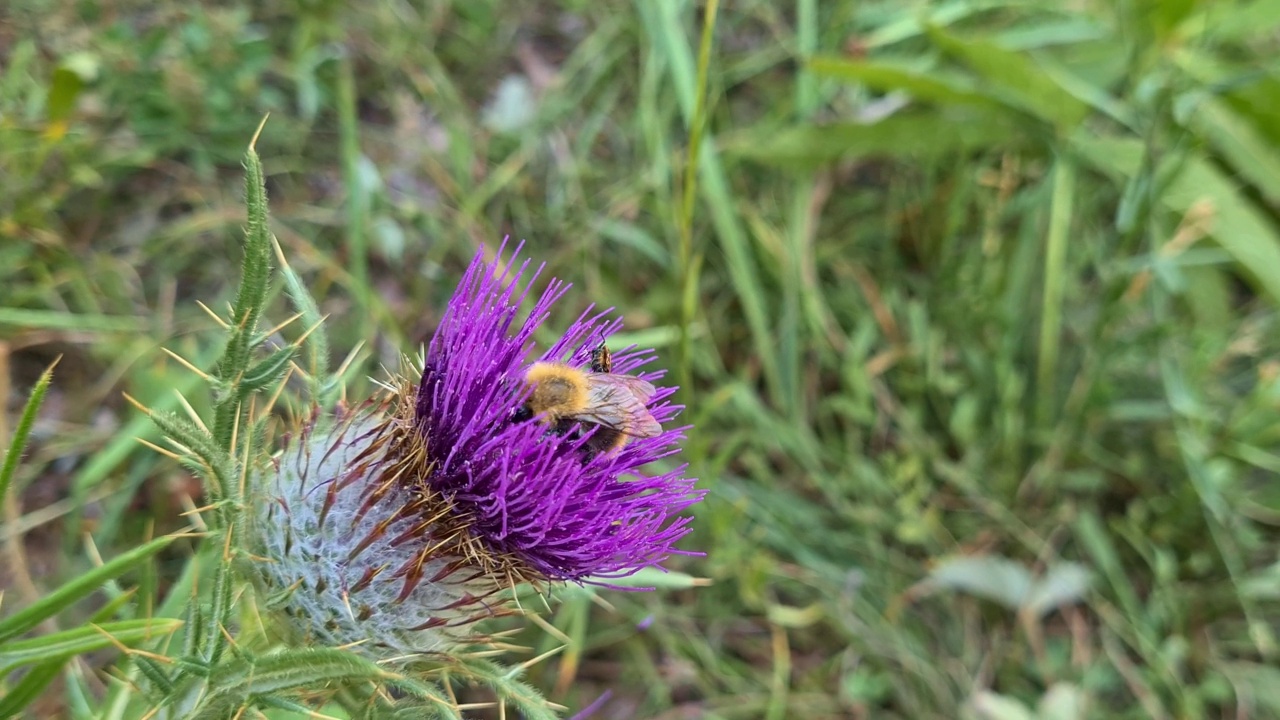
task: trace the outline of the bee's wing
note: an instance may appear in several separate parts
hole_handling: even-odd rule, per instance
[[[588,373],[588,381],[593,386],[611,387],[631,393],[643,404],[647,404],[656,393],[656,387],[649,382],[632,375],[608,373]]]
[[[588,389],[588,404],[584,410],[575,414],[575,419],[605,426],[635,437],[645,438],[660,435],[663,429],[645,406],[656,391],[652,384],[630,375],[602,374],[591,374]]]

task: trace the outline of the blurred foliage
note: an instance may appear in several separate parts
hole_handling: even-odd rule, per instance
[[[327,315],[334,365],[359,341],[371,348],[356,378],[374,374],[427,337],[473,248],[513,234],[575,286],[553,329],[591,302],[621,309],[633,340],[657,345],[690,407],[687,458],[710,491],[687,546],[707,553],[672,566],[714,580],[710,587],[649,595],[607,594],[608,609],[570,592],[549,618],[559,633],[519,636],[536,650],[565,649],[529,669],[527,682],[574,710],[613,690],[596,717],[825,718],[1265,717],[1280,714],[1278,656],[1280,484],[1280,344],[1275,340],[1280,289],[1280,68],[1275,64],[1280,1],[1126,0],[1119,2],[738,2],[718,6],[703,101],[696,66],[706,7],[684,2],[440,2],[351,6],[319,0],[193,6],[17,0],[0,15],[0,338],[13,414],[54,354],[64,354],[14,481],[16,504],[5,519],[6,552],[28,553],[36,590],[47,594],[96,564],[84,533],[104,558],[120,557],[185,522],[178,514],[201,494],[182,468],[135,443],[156,435],[119,394],[171,410],[196,379],[157,350],[162,345],[207,368],[219,353],[192,332],[215,327],[193,301],[231,302],[243,220],[241,155],[264,113],[272,113],[260,141],[277,238]],[[182,617],[192,545],[157,553],[142,574],[104,585],[96,608],[64,608],[43,632],[73,632],[101,607],[96,623]],[[130,667],[123,656],[92,652],[67,665],[41,700],[75,717],[103,717],[101,670]],[[35,601],[6,577],[6,617]],[[694,128],[700,135],[696,172],[685,174]]]

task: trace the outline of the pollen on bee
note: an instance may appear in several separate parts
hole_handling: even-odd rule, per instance
[[[569,366],[556,363],[538,362],[531,366],[526,373],[525,381],[533,389],[527,403],[528,408],[534,415],[545,414],[547,422],[553,422],[561,416],[572,414],[587,406],[589,399],[589,387],[587,377],[583,371]]]

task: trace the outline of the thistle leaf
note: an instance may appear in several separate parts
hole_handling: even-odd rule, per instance
[[[305,355],[305,368],[311,379],[313,399],[326,407],[330,398],[324,397],[332,383],[328,383],[328,369],[329,345],[323,322],[323,318],[316,302],[298,275],[288,264],[277,244],[276,250],[281,272],[285,282],[287,292],[295,308],[301,314],[304,327],[313,328],[304,341]]]
[[[234,461],[216,440],[193,423],[171,412],[151,411],[151,419],[166,435],[184,446],[200,461],[194,468],[200,472],[210,481],[206,486],[211,498],[216,502],[226,497],[228,489],[232,487],[232,480],[236,475],[233,469],[235,465]]]
[[[370,661],[346,651],[329,648],[312,648],[284,651],[261,657],[251,662],[242,660],[225,662],[215,669],[208,682],[210,690],[201,707],[191,714],[192,719],[223,718],[241,708],[253,704],[256,698],[278,692],[306,688],[318,688],[349,682],[384,682],[394,676]]]
[[[238,390],[242,401],[252,394],[270,386],[284,376],[290,363],[297,354],[297,349],[293,346],[287,346],[276,351],[247,370],[239,383]]]
[[[268,225],[268,209],[261,162],[252,147],[246,153],[244,164],[246,169],[245,190],[248,220],[245,232],[245,247],[241,281],[232,310],[226,346],[216,368],[216,377],[234,389],[221,397],[215,412],[213,435],[219,447],[229,448],[233,431],[242,412],[242,400],[250,391],[242,391],[239,386],[251,363],[257,325],[267,303],[270,275],[271,237]]]
[[[174,695],[175,685],[162,665],[149,657],[142,655],[137,655],[133,659],[139,671],[147,678],[162,697],[168,697]]]

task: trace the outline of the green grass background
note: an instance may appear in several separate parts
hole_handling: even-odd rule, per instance
[[[92,567],[183,524],[184,498],[201,492],[186,469],[136,442],[159,434],[122,396],[177,410],[175,388],[203,410],[200,380],[160,351],[163,346],[205,367],[216,357],[216,327],[195,303],[224,308],[238,282],[245,214],[241,158],[258,124],[275,236],[322,306],[336,361],[364,343],[349,398],[429,336],[466,260],[509,234],[573,286],[542,340],[593,302],[624,313],[628,340],[658,348],[694,424],[684,454],[709,494],[683,547],[707,553],[670,566],[711,581],[706,587],[571,597],[546,618],[558,631],[525,636],[534,650],[568,647],[530,669],[525,680],[574,711],[611,688],[600,718],[1260,718],[1280,716],[1280,482],[1280,357],[1276,310],[1280,295],[1280,1],[993,2],[576,0],[341,3],[324,0],[195,3],[14,1],[0,11],[0,367],[9,407],[5,443],[41,370],[62,354],[3,516],[3,614],[10,614]],[[41,626],[47,633],[102,619],[155,617],[193,553],[171,548]],[[98,699],[125,661],[108,646],[51,669],[55,681],[24,712],[108,718]],[[267,326],[289,316],[281,300]]]

